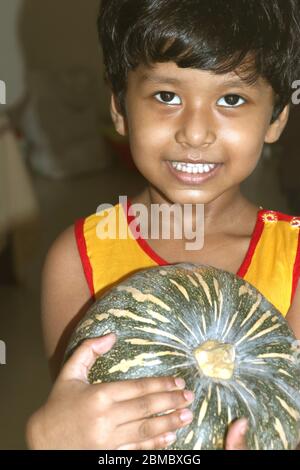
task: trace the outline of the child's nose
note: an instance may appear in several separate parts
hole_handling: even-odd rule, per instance
[[[176,135],[176,141],[181,144],[185,144],[192,147],[199,148],[208,146],[212,144],[216,139],[216,131],[214,127],[213,119],[209,116],[209,112],[203,109],[201,110],[190,110],[180,117],[181,118]]]

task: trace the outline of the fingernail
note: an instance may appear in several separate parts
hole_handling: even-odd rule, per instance
[[[176,386],[180,389],[184,389],[186,384],[184,380],[185,379],[180,378],[176,378],[175,381]]]
[[[189,402],[194,400],[194,393],[191,391],[184,391],[184,396],[186,400],[187,401]]]
[[[128,446],[124,445],[126,446],[121,446],[116,449],[116,450],[121,451],[126,451],[132,449],[130,448],[132,447]]]
[[[177,437],[175,433],[170,433],[166,435],[164,439],[165,441],[168,445],[174,442],[175,442],[175,441]]]
[[[180,419],[184,422],[191,422],[193,418],[193,416],[192,412],[188,409],[184,410],[180,413]]]
[[[248,421],[247,419],[243,419],[240,425],[240,431],[241,435],[245,435],[248,429]]]

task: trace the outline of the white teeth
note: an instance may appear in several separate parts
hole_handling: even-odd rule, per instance
[[[178,171],[186,172],[187,173],[192,174],[207,173],[209,172],[217,166],[216,164],[193,164],[189,163],[187,164],[179,162],[171,162],[172,166]]]

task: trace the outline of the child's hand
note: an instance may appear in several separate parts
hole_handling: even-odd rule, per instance
[[[246,440],[245,438],[247,430],[247,423],[248,425],[247,419],[243,418],[236,421],[230,426],[227,436],[226,441],[226,450],[247,450]]]
[[[30,449],[125,449],[155,449],[167,447],[172,441],[168,441],[168,437],[172,437],[172,433],[188,424],[192,418],[182,421],[181,416],[187,406],[191,404],[193,398],[186,399],[184,395],[184,382],[177,385],[172,377],[151,378],[125,381],[115,383],[89,384],[87,378],[89,370],[99,355],[103,354],[110,350],[116,341],[116,337],[112,334],[103,337],[85,341],[73,354],[61,370],[47,401],[30,419],[27,426],[27,438]],[[150,416],[159,413],[164,413],[170,410],[176,410],[166,415],[152,418]],[[189,409],[187,415],[192,416]]]

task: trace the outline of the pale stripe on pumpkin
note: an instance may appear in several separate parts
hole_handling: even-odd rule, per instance
[[[101,322],[109,318],[109,314],[108,313],[104,313],[102,314],[97,314],[95,315],[95,319],[100,322]]]
[[[251,296],[255,295],[253,291],[246,285],[243,285],[239,287],[239,296],[245,295],[246,294],[250,296]]]
[[[290,362],[295,363],[295,357],[292,356],[292,355],[281,353],[262,353],[264,354],[260,354],[256,357],[263,358],[279,358],[290,361]]]
[[[188,274],[187,277],[193,285],[194,287],[198,287],[197,283],[196,282],[191,275]]]
[[[192,441],[194,433],[194,431],[190,431],[184,442],[186,445],[190,443]]]
[[[278,372],[282,373],[282,374],[292,378],[293,376],[288,372],[280,368],[279,370],[278,368]]]
[[[119,371],[123,372],[127,372],[130,368],[138,366],[149,366],[156,365],[160,363],[160,359],[152,361],[146,362],[144,361],[148,359],[153,359],[154,357],[167,356],[167,355],[174,356],[181,356],[181,354],[173,351],[161,351],[163,352],[147,353],[142,353],[138,355],[133,359],[123,359],[117,364],[110,369],[109,370],[109,375]]]
[[[118,318],[126,318],[131,319],[137,322],[148,323],[146,324],[158,325],[154,321],[148,318],[145,318],[134,313],[128,310],[116,309],[110,309],[109,308],[108,313]]]
[[[220,417],[222,409],[221,400],[220,391],[218,386],[216,386],[217,400],[217,412]]]
[[[281,325],[279,324],[268,328],[256,334],[256,335],[251,338],[249,338],[249,341],[252,341],[260,337],[264,336],[269,333],[281,327]]]
[[[270,311],[268,311],[261,316],[261,317],[247,332],[236,344],[237,345],[238,345],[250,336],[258,329],[260,328],[265,321],[269,319],[271,315],[272,315]],[[243,326],[243,322],[241,326]]]
[[[171,283],[177,287],[177,288],[186,299],[189,303],[190,299],[188,293],[184,286],[181,285],[174,280],[173,279],[169,279]]]
[[[163,323],[170,323],[170,320],[165,317],[159,313],[150,309],[147,309],[147,312],[154,318]]]
[[[248,388],[246,387],[244,383],[237,379],[236,382],[242,387],[246,390],[246,392],[250,394],[255,401],[256,399],[256,398],[252,391]]]
[[[202,403],[199,413],[198,422],[198,426],[202,426],[201,425],[205,417],[206,413],[208,409],[208,402],[206,398],[205,398]]]
[[[161,300],[155,296],[151,294],[145,294],[143,293],[139,290],[135,288],[128,286],[118,286],[117,289],[119,291],[125,291],[131,294],[134,299],[139,302],[146,302],[148,301],[154,303],[164,309],[164,310],[171,311],[171,308]]]
[[[235,322],[239,315],[239,312],[236,312],[233,316],[228,327],[228,328],[224,334],[222,339],[224,340],[232,328]]]
[[[182,344],[186,347],[188,347],[188,345],[177,337],[169,333],[165,332],[162,330],[157,329],[149,327],[134,327],[134,329],[139,330],[157,335],[163,336],[173,340]]]
[[[169,343],[157,342],[149,340],[138,338],[133,338],[129,339],[125,339],[125,343],[126,342],[133,345],[153,345],[170,347],[170,345]],[[172,345],[173,350],[174,349],[179,349],[177,350],[183,351],[183,349],[182,348],[178,346]],[[185,352],[181,354],[184,356],[186,356],[186,352]]]
[[[207,284],[203,278],[199,273],[195,272],[194,274],[197,278],[199,282],[199,283],[202,287],[211,306],[212,306],[212,301],[208,284]]]
[[[232,417],[231,410],[230,406],[227,406],[227,416],[228,416],[227,420],[227,424],[230,425],[232,421]]]
[[[277,417],[275,417],[275,421],[274,426],[275,429],[279,435],[284,447],[284,449],[288,449],[288,444],[285,432],[281,422],[280,421]]]
[[[254,438],[255,448],[257,450],[259,450],[259,445],[258,440],[256,435],[254,433],[254,437],[253,435]]]
[[[216,293],[217,297],[219,298],[220,291],[220,287],[217,279],[214,276],[213,281],[214,286]]]
[[[219,305],[219,318],[223,317],[222,316],[223,310],[223,304],[224,302],[223,295],[222,291],[219,291],[218,295]]]
[[[286,403],[283,399],[278,396],[275,396],[275,397],[279,402],[281,405],[295,421],[299,420],[300,416],[298,412],[293,408]]]
[[[256,302],[253,304],[248,314],[241,324],[241,327],[244,326],[256,311],[258,307],[261,302],[262,298],[262,296],[258,294]]]
[[[78,330],[80,330],[78,331],[83,330],[88,327],[94,323],[94,320],[93,319],[89,319],[85,321],[79,326]]]
[[[203,441],[202,437],[200,437],[193,448],[193,450],[201,450],[202,448],[202,441]]]

